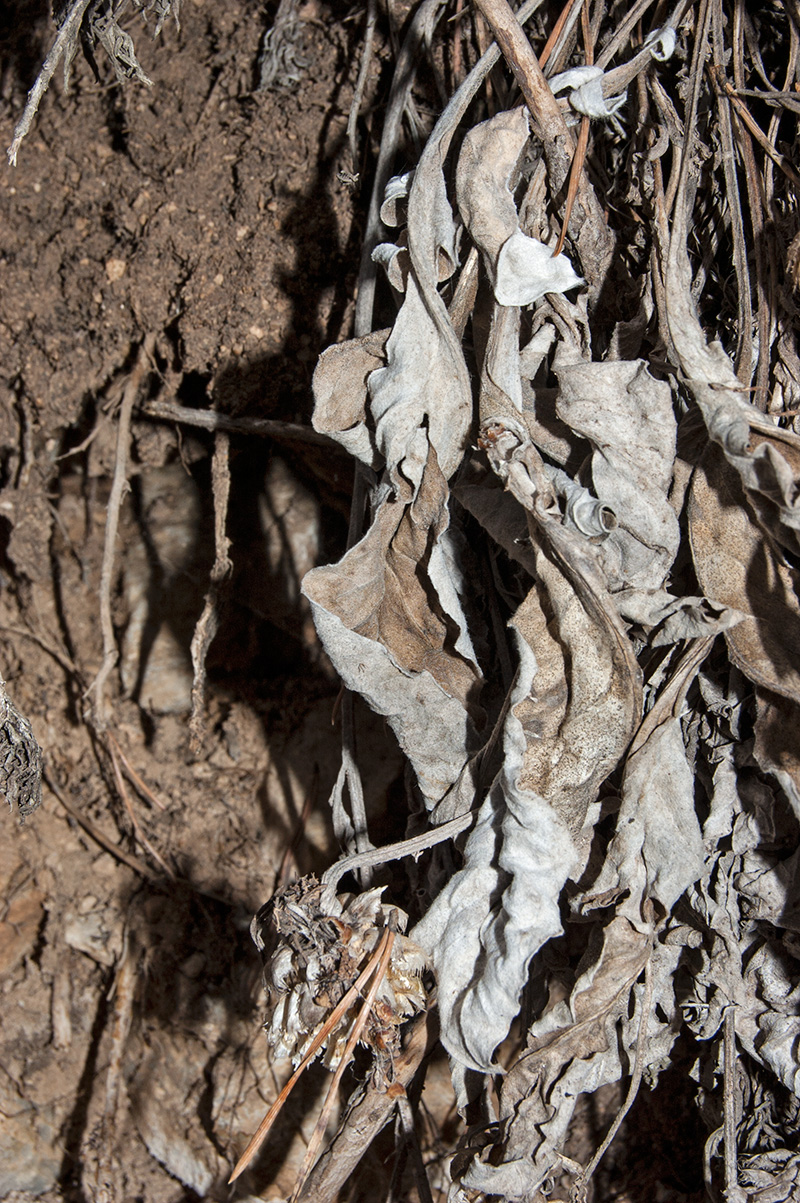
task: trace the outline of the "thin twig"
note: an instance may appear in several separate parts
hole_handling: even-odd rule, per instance
[[[147,865],[134,856],[121,849],[90,820],[81,814],[68,803],[46,767],[43,773],[44,780],[53,794],[67,812],[86,832],[97,843],[117,859],[149,880],[158,880],[158,875]]]
[[[426,1173],[414,1120],[414,1116],[407,1093],[404,1089],[397,1097],[397,1109],[405,1141],[411,1157],[415,1185],[421,1203],[433,1203],[429,1181]]]
[[[114,748],[119,759],[132,782],[136,787],[155,807],[163,812],[167,809],[164,804],[150,788],[130,763],[110,729],[106,734],[108,739]]]
[[[8,633],[15,636],[29,639],[36,643],[62,667],[69,675],[74,676],[76,680],[80,680],[80,674],[73,660],[66,654],[52,644],[44,637],[28,629],[11,625],[3,624],[0,628],[0,634]]]
[[[217,411],[192,409],[173,402],[153,401],[142,406],[138,416],[181,423],[211,431],[219,431],[270,438],[283,441],[307,443],[345,454],[344,449],[333,439],[316,431],[312,427],[278,420],[249,417],[235,418]]]
[[[533,127],[542,143],[553,196],[558,193],[569,174],[575,145],[572,134],[519,21],[506,0],[476,0],[476,4],[486,19],[519,85],[531,116]],[[580,174],[573,223],[574,235],[584,274],[591,288],[596,292],[608,274],[613,253],[614,239],[594,190],[585,173]]]
[[[730,99],[717,90],[717,105],[721,151],[734,251],[734,263],[737,286],[738,320],[737,347],[735,364],[737,374],[743,385],[749,385],[752,378],[752,300],[739,185],[736,168]],[[712,11],[712,41],[715,67],[718,72],[722,69],[725,52],[723,32],[724,19],[721,0],[714,0]]]
[[[571,33],[578,19],[584,0],[566,0],[566,4],[554,25],[539,57],[539,61],[543,71],[547,66],[552,56],[557,61],[560,50]]]
[[[375,172],[362,248],[354,322],[354,333],[357,338],[371,331],[378,266],[372,261],[372,253],[380,239],[380,209],[401,134],[403,117],[411,93],[423,38],[429,23],[434,20],[443,4],[443,0],[424,0],[417,8],[397,59],[385,117]]]
[[[736,111],[755,139],[770,158],[780,169],[793,186],[797,199],[800,200],[800,175],[787,158],[775,149],[753,118],[747,107],[737,94],[735,89],[715,71],[715,81],[730,99]]]
[[[107,748],[112,764],[113,772],[119,795],[131,821],[135,836],[145,849],[162,868],[166,874],[172,881],[176,880],[174,873],[159,853],[146,837],[135,814],[113,746],[109,743]]]
[[[103,659],[99,672],[86,693],[93,693],[93,708],[97,728],[102,731],[107,723],[107,705],[104,695],[105,684],[118,659],[111,609],[111,600],[116,540],[120,510],[127,486],[127,467],[132,411],[143,379],[151,362],[155,344],[155,334],[148,334],[141,347],[123,395],[119,415],[115,467],[108,504],[99,594],[100,616],[103,645]]]
[[[83,1187],[94,1203],[103,1203],[118,1196],[108,1189],[114,1178],[113,1152],[117,1137],[117,1128],[123,1079],[123,1061],[132,1022],[136,986],[138,979],[136,953],[131,951],[129,938],[127,933],[114,984],[114,1011],[105,1087],[105,1097],[102,1115],[88,1141],[84,1163]]]
[[[373,53],[374,39],[377,21],[377,0],[368,0],[367,13],[359,73],[353,95],[347,125],[347,134],[351,157],[351,169],[353,176],[357,178],[359,165],[357,124]]]
[[[553,252],[553,257],[557,257],[562,252],[583,169],[587,151],[590,127],[590,118],[584,114],[581,118],[579,134],[570,170],[567,195],[561,230],[556,247]],[[586,67],[592,66],[594,61],[594,49],[591,33],[588,8],[589,0],[583,0],[581,11],[581,18],[584,41]]]

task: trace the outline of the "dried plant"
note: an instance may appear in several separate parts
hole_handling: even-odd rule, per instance
[[[461,82],[436,123],[413,173],[388,181],[400,114],[413,96],[413,50],[445,11],[439,0],[423,0],[401,53],[378,170],[359,297],[358,337],[325,351],[316,370],[314,425],[354,455],[369,517],[341,561],[309,572],[304,585],[322,642],[345,685],[386,718],[410,764],[409,825],[421,834],[387,850],[370,848],[351,750],[331,801],[336,830],[351,854],[334,869],[336,877],[437,845],[414,873],[429,901],[410,935],[435,966],[441,1034],[462,1112],[490,1127],[451,1163],[450,1199],[542,1200],[563,1171],[573,1174],[572,1198],[582,1198],[607,1141],[585,1167],[564,1152],[577,1097],[630,1078],[626,1111],[644,1074],[653,1084],[687,1029],[705,1049],[701,1079],[717,1107],[707,1166],[708,1185],[734,1199],[794,1198],[800,1167],[796,1133],[775,1103],[769,1136],[736,1106],[740,1090],[800,1093],[796,858],[800,855],[798,530],[800,526],[796,272],[799,182],[794,166],[800,21],[797,5],[705,0],[693,5],[570,0],[554,26],[537,0],[513,13],[504,0],[477,0],[476,39],[487,25],[496,39]],[[293,928],[280,930],[272,981],[292,983],[273,1017],[272,1040],[299,1055],[324,1016]],[[369,312],[377,267],[384,268],[400,304],[390,329],[371,330]],[[339,970],[354,939],[324,919],[313,956]],[[497,1051],[522,1015],[524,1042],[513,1062],[500,1067]],[[370,916],[378,894],[369,889],[348,911]],[[346,1122],[330,1151],[352,1149]],[[466,843],[451,851],[445,842],[469,827]]]

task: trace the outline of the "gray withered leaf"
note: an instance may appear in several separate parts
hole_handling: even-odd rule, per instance
[[[315,569],[306,575],[302,589],[312,606],[314,621],[327,652],[346,685],[363,696],[372,709],[386,716],[418,777],[422,792],[430,807],[436,804],[458,777],[475,744],[474,720],[479,716],[477,697],[482,679],[469,638],[447,557],[441,546],[449,524],[448,491],[431,448],[417,494],[401,480],[398,492],[382,501],[370,531],[336,564]]]
[[[591,469],[595,495],[617,515],[617,524],[604,543],[603,552],[610,576],[616,573],[620,583],[639,588],[661,588],[674,561],[680,538],[679,522],[667,499],[675,461],[677,428],[669,385],[654,378],[643,361],[586,362],[563,346],[556,355],[555,367],[559,388],[556,410],[559,417],[594,446]]]
[[[498,304],[506,306],[531,305],[549,292],[564,292],[583,283],[565,253],[554,256],[551,248],[522,232],[511,188],[529,137],[528,120],[525,108],[516,107],[474,127],[465,137],[458,162],[456,188],[459,211],[472,238],[483,253]]]
[[[627,756],[621,790],[621,802],[615,830],[600,876],[591,891],[600,898],[615,892],[625,895],[617,913],[626,915],[633,925],[648,931],[652,920],[645,916],[645,901],[656,899],[668,914],[682,894],[704,874],[705,849],[695,806],[695,781],[686,757],[680,720],[689,688],[713,643],[713,635],[690,643],[655,702],[642,721]],[[681,848],[681,855],[676,858],[675,847]]]
[[[352,455],[370,468],[377,469],[382,462],[375,445],[374,433],[367,424],[367,377],[378,367],[385,363],[385,349],[390,330],[382,330],[329,347],[320,356],[313,377],[314,408],[312,420],[315,429],[334,438]]]
[[[675,596],[662,589],[643,590],[635,589],[624,589],[613,595],[620,615],[651,632],[650,639],[652,646],[657,647],[724,631],[742,621],[745,615],[733,608],[701,596]]]
[[[459,1064],[484,1071],[497,1070],[492,1057],[516,1015],[530,960],[541,945],[562,930],[558,898],[577,856],[568,827],[547,801],[519,783],[527,739],[514,710],[531,691],[538,667],[529,645],[519,638],[520,663],[503,735],[504,765],[481,809],[465,848],[463,868],[453,875],[411,935],[432,957],[437,977],[442,1043]]]

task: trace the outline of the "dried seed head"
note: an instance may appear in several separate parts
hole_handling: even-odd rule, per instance
[[[408,917],[402,912],[381,902],[382,888],[371,889],[360,895],[324,896],[322,884],[308,876],[279,892],[256,916],[250,931],[265,960],[265,982],[270,998],[271,1013],[265,1025],[269,1041],[277,1056],[290,1056],[296,1068],[334,1008],[338,1004],[375,951],[385,928],[404,929]],[[397,933],[388,967],[361,1039],[374,1053],[377,1074],[386,1078],[394,1054],[399,1050],[399,1031],[406,1018],[425,1007],[426,993],[421,977],[428,964],[424,952],[405,936]],[[334,1070],[341,1059],[352,1025],[363,1004],[358,999],[332,1030],[323,1047],[325,1065]]]

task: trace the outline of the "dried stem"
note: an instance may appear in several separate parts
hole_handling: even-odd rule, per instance
[[[9,166],[16,166],[18,151],[23,140],[30,130],[44,94],[61,59],[70,46],[77,38],[83,18],[92,0],[75,0],[65,20],[61,26],[51,49],[33,86],[29,92],[23,114],[15,128],[12,142],[7,151]]]
[[[87,692],[93,694],[94,719],[98,730],[103,731],[107,723],[108,711],[104,694],[105,684],[118,659],[111,609],[111,595],[113,580],[116,539],[121,506],[127,487],[127,466],[132,412],[141,385],[151,363],[155,345],[155,334],[148,334],[144,340],[123,395],[119,414],[115,466],[108,506],[99,592],[100,617],[103,645],[103,659],[99,672]]]
[[[477,5],[489,24],[524,96],[536,134],[542,143],[549,174],[552,196],[557,195],[568,176],[575,146],[571,132],[519,21],[506,0],[476,0]],[[575,213],[571,229],[577,245],[584,274],[595,294],[610,270],[614,238],[605,220],[602,208],[587,177],[582,173],[577,189]]]
[[[309,427],[273,419],[251,418],[236,418],[211,410],[199,410],[188,408],[173,402],[154,401],[146,404],[141,411],[141,416],[180,423],[212,431],[223,431],[270,438],[277,440],[312,444],[345,454],[339,443]]]
[[[374,1082],[368,1083],[366,1089],[351,1106],[331,1144],[318,1160],[306,1184],[303,1198],[312,1203],[335,1203],[343,1186],[358,1165],[370,1143],[389,1121],[395,1106],[394,1089],[408,1089],[425,1057],[435,1046],[439,1034],[438,1014],[433,995],[429,1001],[429,1010],[412,1022],[402,1053],[393,1062],[393,1092],[382,1091]]]
[[[373,55],[374,39],[377,22],[377,0],[368,0],[367,14],[359,72],[351,104],[347,126],[347,134],[351,158],[351,170],[354,176],[358,177],[358,165],[359,161],[357,125],[369,70]]]
[[[119,795],[131,821],[136,838],[162,868],[166,874],[172,881],[176,881],[175,874],[145,835],[136,816],[124,781],[113,745],[109,741],[107,748],[112,764],[115,781]]]
[[[348,872],[353,872],[368,867],[376,867],[407,856],[416,856],[446,840],[455,838],[470,827],[474,819],[474,813],[470,811],[417,836],[382,847],[349,856],[339,861],[325,872],[322,879],[323,884],[327,889],[334,890],[340,879]]]
[[[737,1071],[736,1054],[735,1008],[729,1005],[724,1012],[723,1035],[724,1063],[724,1117],[723,1121],[724,1139],[724,1165],[726,1198],[733,1203],[738,1189],[737,1142],[736,1135],[736,1075]]]

